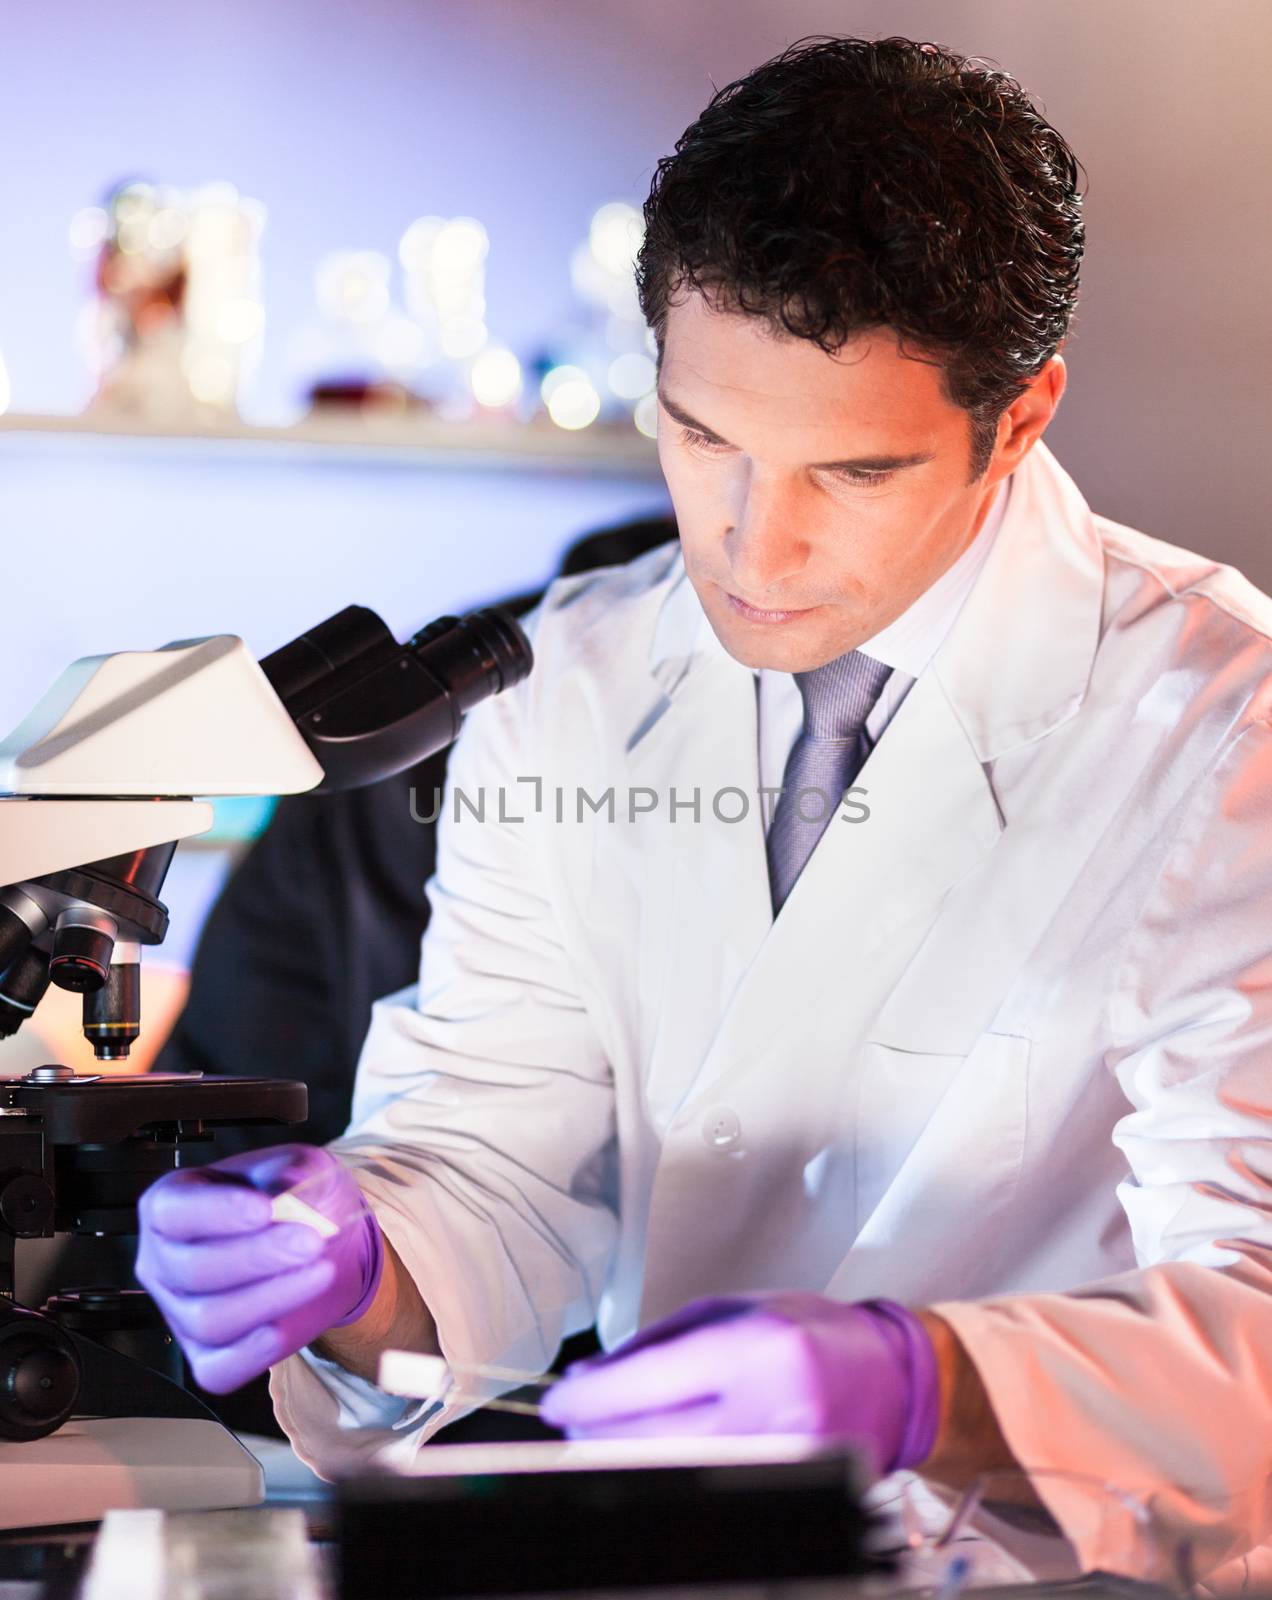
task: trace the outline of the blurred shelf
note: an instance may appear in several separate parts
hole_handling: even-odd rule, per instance
[[[576,433],[566,432],[548,422],[523,424],[491,419],[450,423],[431,416],[368,416],[335,412],[307,418],[289,426],[263,426],[240,422],[165,425],[97,415],[70,416],[9,413],[0,416],[0,451],[18,439],[59,452],[66,444],[160,454],[193,453],[267,461],[310,461],[349,465],[384,464],[433,469],[531,471],[551,474],[659,478],[656,445],[630,427],[596,425]]]

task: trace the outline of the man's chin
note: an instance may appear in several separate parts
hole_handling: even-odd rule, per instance
[[[732,617],[722,617],[710,610],[707,617],[720,644],[734,659],[751,668],[793,672],[806,671],[822,665],[851,649],[851,645],[841,647],[825,639],[818,629],[796,619],[773,625],[747,625]]]

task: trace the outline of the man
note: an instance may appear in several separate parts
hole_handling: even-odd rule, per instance
[[[548,1398],[549,1415],[575,1436],[802,1430],[855,1436],[878,1471],[908,1466],[955,1484],[994,1467],[1062,1468],[1148,1494],[1210,1568],[1266,1539],[1272,1380],[1267,1044],[1272,1038],[1272,604],[1230,570],[1094,516],[1041,439],[1065,388],[1061,346],[1074,306],[1083,238],[1075,159],[1012,79],[929,45],[838,39],[803,43],[721,92],[660,166],[647,207],[640,288],[660,345],[659,446],[683,547],[553,588],[531,622],[538,665],[524,685],[474,712],[454,754],[418,991],[379,1005],[361,1061],[351,1130],[329,1151],[278,1156],[281,1181],[309,1180],[343,1230],[328,1247],[270,1220],[267,1172],[238,1189],[178,1175],[147,1196],[139,1267],[212,1388],[270,1366],[280,1419],[308,1460],[413,1448],[481,1390],[471,1376],[431,1405],[394,1401],[372,1385],[381,1348],[441,1349],[452,1366],[547,1367],[562,1336],[596,1318],[608,1358],[568,1377]],[[1067,1496],[1055,1479],[1040,1492],[1064,1524]]]

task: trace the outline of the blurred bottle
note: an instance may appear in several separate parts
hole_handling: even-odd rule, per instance
[[[73,219],[71,237],[75,253],[93,260],[95,298],[81,325],[81,343],[97,384],[88,410],[132,417],[149,423],[178,426],[236,417],[241,390],[256,362],[265,321],[260,292],[259,240],[265,221],[264,206],[241,197],[231,184],[219,183],[188,191],[131,181],[113,190],[104,206],[88,208]]]

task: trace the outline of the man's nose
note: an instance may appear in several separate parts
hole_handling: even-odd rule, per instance
[[[777,486],[758,483],[753,478],[742,503],[736,508],[736,520],[724,536],[725,551],[740,596],[754,603],[781,597],[772,593],[786,580],[799,574],[807,564],[809,546],[797,497]]]

